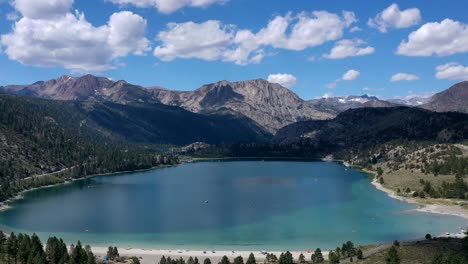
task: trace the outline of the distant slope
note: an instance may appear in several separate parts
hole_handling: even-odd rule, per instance
[[[348,110],[340,114],[333,120],[299,122],[285,127],[279,131],[273,139],[275,143],[285,144],[304,143],[314,147],[318,151],[333,151],[350,148],[360,149],[394,140],[438,141],[445,142],[454,142],[468,139],[468,115],[460,113],[435,113],[424,109],[404,107],[392,107],[390,108],[364,108]]]
[[[242,116],[236,116],[225,113],[207,116],[193,113],[178,107],[167,106],[160,103],[143,103],[132,105],[119,104],[105,101],[65,101],[43,100],[31,97],[17,97],[5,95],[0,95],[4,101],[16,101],[22,104],[25,109],[29,107],[36,108],[42,104],[47,104],[49,108],[53,108],[56,113],[64,113],[75,117],[73,123],[66,122],[68,127],[79,129],[85,127],[93,133],[116,140],[148,144],[169,144],[184,145],[200,141],[210,143],[257,142],[268,141],[272,136],[251,120]]]
[[[464,81],[456,84],[446,90],[436,94],[431,97],[428,103],[424,104],[422,107],[433,111],[442,112],[455,111],[459,112],[468,113],[468,81]]]
[[[398,106],[396,104],[381,100],[374,96],[363,95],[361,96],[351,96],[331,97],[309,100],[308,104],[312,106],[319,111],[327,113],[335,116],[340,113],[350,109],[360,108],[367,107],[385,107]]]
[[[141,143],[186,145],[195,142],[204,142],[212,144],[240,142],[263,142],[267,141],[272,137],[269,133],[260,127],[251,120],[242,116],[236,116],[228,114],[219,114],[206,116],[190,112],[181,108],[161,104],[125,105],[106,102],[83,102],[76,103],[78,110],[84,114],[86,123],[97,130],[118,138]]]
[[[55,172],[67,168],[85,165],[86,169],[73,176],[81,176],[94,173],[112,172],[142,168],[149,168],[158,163],[157,153],[144,149],[140,146],[123,141],[114,140],[103,133],[97,133],[96,128],[86,125],[83,121],[86,117],[76,104],[68,102],[53,101],[28,97],[21,97],[10,95],[0,95],[0,200],[4,197],[5,188],[9,187],[4,183],[12,179],[24,178],[33,175]]]

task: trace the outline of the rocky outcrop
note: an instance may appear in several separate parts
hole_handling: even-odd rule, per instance
[[[165,104],[180,106],[190,111],[198,113],[211,113],[228,109],[241,114],[253,120],[272,133],[276,132],[280,128],[292,123],[303,120],[333,118],[333,114],[322,112],[317,110],[311,105],[289,89],[262,79],[234,82],[223,81],[206,85],[192,92],[184,92],[174,91],[158,88],[148,88],[155,98]]]

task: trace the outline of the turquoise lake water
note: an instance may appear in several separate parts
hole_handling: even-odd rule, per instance
[[[13,209],[0,213],[0,226],[10,231],[35,232],[44,240],[51,235],[60,236],[70,243],[79,239],[84,243],[99,246],[116,245],[122,247],[204,249],[227,249],[304,250],[318,247],[329,249],[350,240],[358,244],[365,244],[423,237],[427,233],[436,234],[459,231],[459,227],[468,225],[468,221],[458,217],[418,213],[410,211],[417,207],[390,198],[371,186],[367,175],[357,170],[346,168],[338,163],[313,161],[228,161],[224,162],[200,162],[144,172],[95,177],[65,185],[28,192],[23,199],[13,203]]]

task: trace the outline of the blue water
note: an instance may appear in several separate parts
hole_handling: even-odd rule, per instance
[[[38,233],[44,239],[51,235],[58,235],[70,243],[79,239],[84,243],[103,246],[113,245],[146,248],[222,249],[285,249],[334,248],[348,240],[363,244],[423,237],[426,233],[437,234],[457,231],[459,227],[468,225],[466,220],[457,217],[409,212],[416,207],[393,199],[371,186],[367,175],[357,170],[346,168],[339,164],[331,162],[269,161],[232,161],[228,162],[201,162],[144,172],[95,177],[65,185],[29,192],[23,199],[13,203],[13,209],[0,213],[0,226],[9,230]]]

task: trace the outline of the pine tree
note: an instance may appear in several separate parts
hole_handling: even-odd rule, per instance
[[[361,249],[358,249],[357,252],[357,258],[359,259],[363,259],[363,253]]]
[[[320,248],[317,248],[313,254],[312,253],[311,259],[312,263],[322,263],[324,261],[324,257],[323,256]]]
[[[223,256],[221,260],[220,264],[230,264],[230,262],[228,258],[226,257],[228,256]]]
[[[250,254],[246,262],[246,264],[256,264],[256,260],[254,255],[252,254],[254,253],[250,253]]]
[[[299,261],[300,263],[304,263],[305,261],[305,256],[301,253],[299,257]]]
[[[211,264],[211,260],[209,258],[205,258],[204,263],[205,264]]]
[[[18,241],[16,235],[12,232],[7,240],[7,260],[9,264],[12,263],[16,263],[17,261],[18,245]]]
[[[389,264],[400,264],[400,258],[398,254],[397,249],[395,246],[392,246],[389,251],[386,258],[386,263]]]
[[[244,262],[242,256],[239,256],[235,258],[233,262],[233,264],[244,264]]]
[[[334,264],[339,263],[339,259],[340,259],[336,253],[332,251],[330,251],[328,257],[330,263]]]

